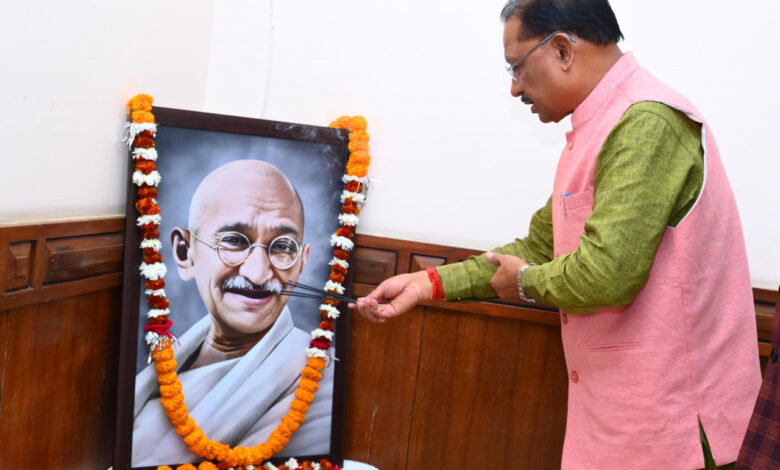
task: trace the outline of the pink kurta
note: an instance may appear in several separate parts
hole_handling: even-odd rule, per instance
[[[562,469],[692,469],[704,467],[697,417],[701,420],[718,465],[735,462],[761,381],[758,357],[754,305],[743,236],[735,202],[712,134],[693,105],[641,68],[630,53],[624,55],[572,115],[572,130],[567,135],[567,144],[561,156],[554,184],[553,224],[555,257],[575,251],[585,230],[585,221],[593,210],[595,169],[599,152],[608,135],[631,105],[643,101],[659,101],[683,112],[701,124],[706,169],[703,188],[694,207],[677,226],[666,228],[647,282],[632,304],[621,309],[607,309],[588,315],[562,314],[562,335],[569,376],[568,416]]]

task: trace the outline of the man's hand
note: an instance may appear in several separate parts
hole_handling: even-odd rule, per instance
[[[432,291],[432,285],[425,270],[415,273],[398,275],[386,280],[367,296],[357,300],[357,304],[350,303],[349,308],[357,308],[362,315],[368,319],[375,322],[394,317],[406,312],[422,301],[431,299]]]
[[[499,267],[498,270],[491,279],[491,285],[502,300],[517,302],[522,301],[519,295],[517,281],[517,276],[519,269],[528,263],[523,259],[509,255],[503,255],[491,252],[487,252],[486,257],[489,262]]]

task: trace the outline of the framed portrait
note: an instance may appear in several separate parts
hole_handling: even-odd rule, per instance
[[[208,438],[232,446],[252,447],[266,441],[288,411],[307,359],[305,352],[319,323],[321,299],[284,295],[292,281],[322,289],[328,280],[333,253],[330,238],[338,228],[348,151],[348,130],[162,108],[155,108],[157,168],[161,177],[156,198],[161,217],[158,228],[165,267],[165,295],[168,299],[178,374],[188,412]],[[118,470],[151,468],[203,461],[190,451],[163,411],[157,377],[144,336],[147,310],[146,289],[139,274],[141,234],[136,224],[136,187],[129,176],[122,311],[119,391],[114,469]],[[342,302],[325,370],[305,419],[286,446],[269,460],[277,464],[291,458],[310,460],[325,458],[341,466],[346,382],[349,317]],[[348,278],[345,295],[351,295]]]

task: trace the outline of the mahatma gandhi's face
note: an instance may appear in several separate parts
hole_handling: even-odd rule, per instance
[[[262,166],[255,172],[256,167],[243,168],[239,167],[208,177],[198,192],[190,222],[188,255],[189,267],[179,271],[184,279],[195,279],[200,296],[220,332],[228,337],[255,334],[269,329],[279,316],[289,297],[278,294],[286,282],[297,279],[304,268],[309,248],[301,246],[301,256],[289,269],[279,269],[270,262],[267,249],[257,245],[242,263],[235,266],[227,265],[214,248],[226,233],[243,234],[253,244],[268,245],[279,236],[288,236],[300,244],[303,236],[303,213],[299,198],[286,178],[274,168],[268,170]]]

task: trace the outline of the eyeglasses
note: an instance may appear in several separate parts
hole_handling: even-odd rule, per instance
[[[576,38],[575,38],[570,34],[564,31],[560,30],[556,30],[548,35],[535,46],[519,59],[506,67],[506,70],[509,74],[513,81],[517,81],[517,73],[519,65],[532,53],[546,43],[556,35],[559,34],[565,34],[572,42],[576,42]]]
[[[255,247],[265,248],[271,265],[280,270],[287,270],[296,264],[301,254],[300,245],[295,239],[285,235],[275,238],[268,244],[257,243],[253,244],[247,236],[239,232],[227,232],[220,234],[216,244],[212,245],[198,237],[194,232],[190,231],[191,235],[197,240],[216,251],[221,261],[226,265],[232,267],[240,265],[245,262]]]

